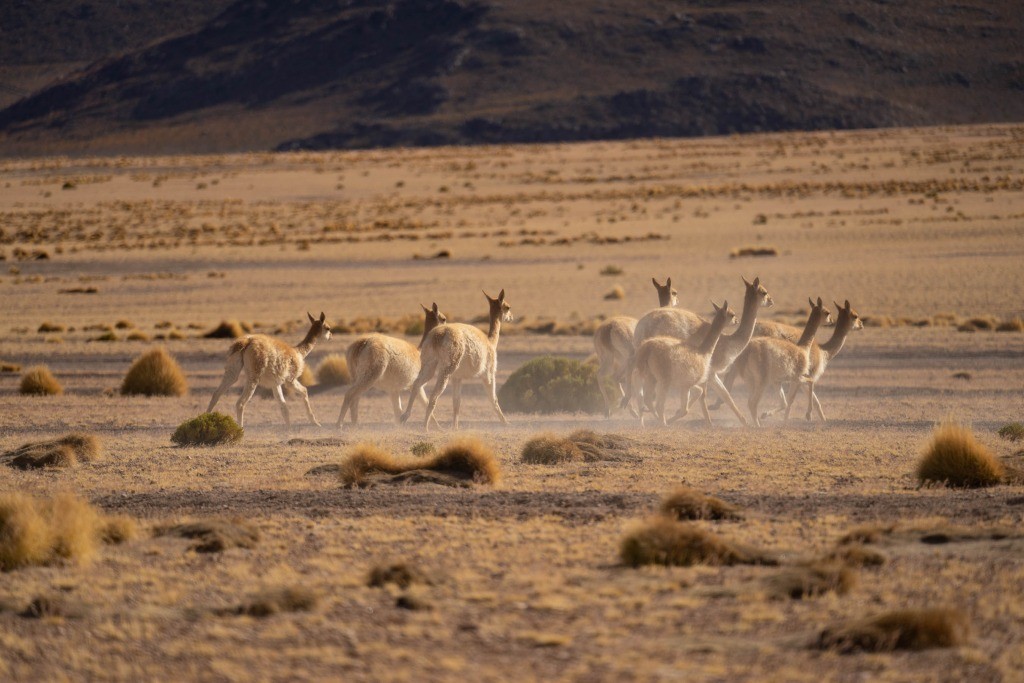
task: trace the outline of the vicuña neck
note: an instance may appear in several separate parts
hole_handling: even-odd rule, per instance
[[[802,334],[796,345],[803,347],[809,346],[814,339],[817,331],[822,321],[823,316],[821,311],[813,307]]]
[[[296,349],[302,357],[306,357],[316,345],[318,337],[313,328],[311,328],[303,340],[295,347]]]
[[[730,340],[741,342],[745,345],[749,341],[752,336],[760,303],[758,294],[756,289],[747,295],[744,301],[744,306],[740,323],[736,331],[729,336]]]
[[[488,334],[488,338],[492,346],[496,346],[499,338],[501,325],[501,314],[500,312],[496,315],[492,315],[490,318],[490,322]]]
[[[841,350],[847,337],[852,329],[852,322],[843,318],[838,323],[830,339],[826,342],[820,345],[821,350],[827,353],[831,357],[836,356]]]
[[[713,320],[707,335],[698,349],[698,353],[702,355],[708,355],[712,354],[725,327],[727,316],[723,314],[718,314]]]

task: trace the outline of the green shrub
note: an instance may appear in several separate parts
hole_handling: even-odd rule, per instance
[[[181,423],[175,431],[171,438],[172,442],[180,446],[214,446],[239,441],[243,435],[243,430],[232,417],[219,413],[206,413]]]
[[[1014,442],[1024,439],[1024,425],[1018,422],[1014,422],[1005,425],[999,429],[997,433],[1002,438]]]
[[[135,360],[125,377],[121,387],[121,395],[170,396],[180,396],[188,393],[188,386],[183,372],[175,360],[164,348],[160,347],[147,352]]]
[[[515,413],[535,413],[580,412],[595,414],[605,412],[604,400],[598,386],[598,380],[595,367],[575,360],[550,356],[545,356],[529,361],[513,372],[498,393],[499,402],[503,410]]]

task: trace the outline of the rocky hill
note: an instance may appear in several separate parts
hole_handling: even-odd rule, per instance
[[[335,0],[200,2],[189,0],[32,3],[15,0],[0,11],[0,154],[65,152],[142,153],[458,144],[706,135],[735,132],[1024,120],[1024,14],[1016,0],[962,1],[843,0],[795,3],[787,0],[675,2],[631,0],[494,1],[412,0],[369,2]]]

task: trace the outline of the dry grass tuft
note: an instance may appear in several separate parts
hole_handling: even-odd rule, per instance
[[[882,537],[891,535],[895,529],[895,524],[876,523],[859,525],[839,539],[838,545],[877,543]]]
[[[384,565],[377,565],[371,569],[367,579],[367,587],[382,587],[388,584],[392,584],[404,589],[415,583],[431,585],[433,582],[426,574],[415,567],[405,563],[400,562]]]
[[[738,508],[717,498],[709,496],[692,488],[680,485],[660,503],[659,511],[666,516],[679,520],[738,520],[743,518]]]
[[[695,525],[676,521],[662,516],[657,516],[635,526],[623,539],[620,545],[620,558],[625,565],[635,567],[647,565],[688,566],[699,564],[710,565],[759,564],[774,565],[776,561],[764,552],[737,544],[715,535]]]
[[[410,451],[415,457],[424,458],[432,455],[437,452],[436,446],[432,443],[428,442],[417,442],[410,447]]]
[[[916,475],[921,483],[934,482],[953,487],[977,488],[991,486],[1001,483],[1006,475],[1005,469],[986,447],[978,442],[969,428],[951,421],[945,421],[933,431],[932,441],[918,464]]]
[[[135,539],[139,536],[139,530],[138,523],[132,518],[125,515],[114,515],[106,517],[101,527],[101,539],[105,544],[112,545],[119,545]]]
[[[878,567],[884,565],[888,558],[882,553],[876,550],[861,544],[850,544],[838,547],[825,558],[826,561],[837,561],[852,567]]]
[[[101,539],[104,517],[87,502],[71,494],[59,494],[49,500],[39,500],[20,493],[10,493],[0,496],[0,570],[7,571],[28,566],[49,564],[62,560],[78,562],[88,561],[95,553]]]
[[[45,321],[37,328],[37,333],[47,333],[56,332],[60,333],[65,332],[67,328],[62,324]]]
[[[1024,332],[1024,320],[1019,318],[1015,318],[1010,320],[1006,320],[998,323],[995,329],[999,332]]]
[[[96,435],[81,433],[73,433],[55,440],[26,444],[1,456],[9,466],[21,469],[36,469],[50,467],[73,467],[80,463],[90,463],[102,457],[102,447],[99,439]]]
[[[500,478],[500,468],[496,457],[490,448],[477,439],[463,438],[450,443],[442,450],[418,459],[400,458],[371,444],[365,443],[357,444],[340,466],[340,478],[345,487],[361,487],[381,483],[405,483],[426,482],[457,486],[473,482],[496,485]]]
[[[832,592],[841,595],[848,593],[856,583],[856,575],[848,565],[838,562],[818,562],[814,563],[786,568],[778,574],[768,578],[767,583],[770,593],[779,598],[801,599],[823,595]]]
[[[578,430],[567,437],[563,437],[549,433],[540,434],[525,443],[521,452],[521,461],[530,464],[554,464],[573,461],[608,461],[621,460],[630,457],[629,442],[625,437],[609,434],[599,434],[589,430]]]
[[[619,285],[615,285],[610,291],[605,294],[603,298],[606,300],[620,300],[624,299],[626,295],[625,291],[623,287]]]
[[[774,247],[745,246],[732,249],[730,253],[730,258],[754,257],[777,256],[779,251]]]
[[[170,396],[182,396],[188,392],[188,385],[183,370],[163,346],[149,351],[137,358],[129,369],[122,383],[121,395]]]
[[[236,320],[230,320],[226,321],[222,321],[217,327],[203,335],[204,338],[226,338],[235,339],[243,337],[247,334],[247,329],[243,324]]]
[[[830,649],[846,654],[862,651],[871,652],[889,652],[897,650],[919,650],[944,647],[954,647],[964,644],[969,636],[969,623],[965,614],[957,610],[941,609],[910,609],[888,612],[873,617],[831,627],[822,631],[815,645],[820,649]]]
[[[151,337],[147,333],[138,330],[134,330],[127,335],[126,339],[130,341],[141,341],[146,342],[151,341]]]
[[[69,601],[65,596],[58,594],[48,594],[35,597],[18,615],[24,618],[47,619],[55,619],[80,618],[85,614],[82,607]]]
[[[0,373],[11,373],[20,372],[21,366],[17,364],[4,361],[0,361]]]
[[[260,541],[260,534],[256,527],[240,519],[211,518],[185,523],[159,526],[154,529],[155,536],[174,536],[198,541],[191,548],[197,552],[220,552],[232,548],[253,548]]]
[[[63,388],[45,365],[40,365],[28,369],[22,377],[19,388],[19,392],[23,395],[59,395],[63,394]]]
[[[244,431],[231,416],[217,412],[203,414],[185,421],[178,426],[171,437],[171,441],[179,446],[213,446],[237,442],[243,437]]]
[[[346,358],[338,354],[330,354],[318,366],[316,372],[316,380],[320,385],[328,387],[333,387],[345,385],[351,383],[351,377]]]
[[[255,596],[248,602],[233,608],[217,611],[223,615],[244,615],[262,618],[288,612],[311,611],[316,607],[319,601],[319,595],[311,589],[301,586],[285,586],[265,590]]]

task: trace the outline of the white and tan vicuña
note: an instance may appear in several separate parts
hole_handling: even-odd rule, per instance
[[[480,377],[484,382],[494,409],[503,423],[508,423],[498,403],[496,381],[497,349],[502,321],[511,322],[513,318],[509,304],[505,300],[505,292],[503,288],[496,299],[484,294],[489,303],[489,329],[486,334],[471,324],[449,323],[437,327],[424,337],[421,347],[421,368],[411,390],[415,395],[436,373],[437,379],[428,401],[424,428],[428,429],[438,399],[448,385],[452,382],[453,404],[453,428],[458,429],[462,382],[466,380]],[[403,423],[409,419],[413,405],[410,400],[401,418]]]
[[[735,315],[726,302],[720,307],[712,303],[717,312],[699,346],[695,348],[680,340],[663,336],[646,340],[637,348],[632,385],[638,388],[643,386],[652,387],[655,404],[654,413],[667,425],[665,407],[668,396],[674,390],[680,390],[684,407],[691,388],[705,383],[709,376],[712,356],[725,326]],[[710,422],[705,393],[702,397],[702,405],[705,417]],[[638,408],[643,425],[644,403],[638,399]]]
[[[752,283],[743,278],[745,289],[744,303],[739,326],[731,335],[723,336],[718,342],[711,359],[711,370],[705,387],[698,387],[698,392],[706,392],[712,387],[716,390],[722,400],[726,402],[740,421],[745,425],[746,420],[735,403],[729,391],[719,377],[719,373],[725,372],[746,348],[752,337],[758,313],[760,307],[772,307],[774,303],[772,297],[760,283],[759,276]],[[684,416],[701,395],[697,393],[678,417]]]
[[[341,427],[346,414],[350,411],[352,424],[357,424],[360,397],[371,388],[376,387],[389,395],[396,420],[400,420],[402,413],[401,394],[412,386],[421,368],[420,350],[406,340],[377,333],[373,333],[358,338],[350,344],[346,352],[347,364],[353,381],[345,396],[337,423]],[[431,309],[421,305],[425,314],[424,331],[420,341],[421,346],[428,333],[446,320],[435,302]],[[417,397],[426,405],[427,399],[421,386],[418,393],[409,395],[410,404]]]
[[[748,405],[754,424],[760,426],[758,407],[765,390],[782,392],[783,383],[805,381],[808,375],[810,348],[816,332],[827,312],[820,296],[816,303],[810,300],[811,310],[801,337],[795,344],[785,339],[764,337],[752,339],[733,365],[735,370],[749,387]]]
[[[856,312],[850,307],[850,302],[846,299],[844,307],[834,302],[838,312],[836,326],[832,336],[828,341],[820,345],[816,343],[812,344],[810,351],[809,369],[808,373],[809,378],[806,382],[808,389],[808,405],[805,417],[808,421],[812,419],[812,407],[816,410],[822,422],[826,421],[822,408],[815,391],[815,385],[826,369],[829,363],[842,349],[849,332],[863,329],[863,323]],[[788,418],[801,384],[794,384],[786,398],[787,402],[785,418]]]
[[[307,390],[299,381],[305,366],[305,359],[319,341],[331,339],[331,330],[322,311],[319,320],[307,313],[311,326],[304,339],[296,347],[264,335],[249,335],[234,342],[229,351],[223,379],[210,401],[207,411],[211,413],[224,392],[236,382],[241,373],[245,370],[245,383],[236,407],[238,423],[244,427],[244,409],[258,387],[270,388],[277,398],[286,424],[290,426],[290,419],[282,388],[286,385],[302,397],[310,420],[315,426],[320,426],[314,415],[309,402]]]
[[[596,328],[593,339],[596,354],[599,362],[598,374],[598,384],[604,398],[606,409],[606,415],[610,416],[625,394],[623,387],[628,362],[634,351],[633,334],[638,321],[634,318],[625,316],[615,316],[603,322]],[[669,307],[677,305],[677,291],[671,287],[671,278],[667,278],[665,285],[660,285],[654,277],[652,282],[658,293],[660,307]],[[612,377],[618,390],[618,396],[613,399],[609,396],[606,378]]]

